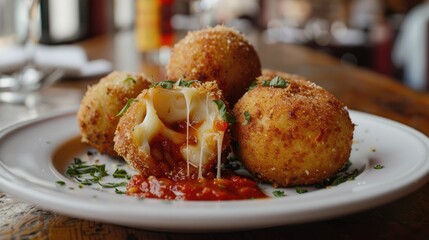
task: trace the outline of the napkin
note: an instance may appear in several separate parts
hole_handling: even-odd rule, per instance
[[[101,75],[112,71],[113,67],[112,63],[104,59],[98,59],[90,61],[87,58],[85,50],[78,46],[70,45],[54,46],[36,45],[34,52],[34,61],[36,66],[42,68],[59,68],[63,70],[66,77],[88,77]],[[6,48],[0,48],[0,73],[10,73],[18,70],[24,66],[28,58],[28,55],[23,46],[14,45]]]

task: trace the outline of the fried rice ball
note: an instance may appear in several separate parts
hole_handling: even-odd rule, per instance
[[[127,102],[127,100],[135,97],[144,89],[148,88],[150,84],[143,76],[124,72],[113,72],[103,78],[96,84],[88,88],[86,93],[81,102],[80,108],[77,115],[81,134],[81,141],[90,145],[100,152],[115,157],[118,155],[114,150],[114,143],[113,141],[115,129],[120,117],[118,114]]]
[[[335,174],[348,162],[350,156],[354,127],[346,108],[339,100],[322,88],[302,78],[283,73],[271,71],[264,71],[263,75],[257,81],[257,85],[246,93],[236,104],[233,111],[237,121],[233,129],[233,136],[239,145],[236,153],[250,173],[264,182],[270,183],[276,186],[285,187],[297,185],[305,185],[318,183]]]
[[[222,153],[229,146],[230,138],[230,131],[228,125],[228,106],[223,100],[222,92],[218,88],[215,81],[202,83],[194,81],[188,81],[181,80],[175,83],[170,81],[161,82],[150,88],[143,91],[132,104],[120,120],[115,133],[115,150],[135,169],[144,176],[166,177],[172,180],[194,179],[214,175],[215,165],[220,170]]]
[[[189,80],[196,79],[204,82],[215,80],[229,103],[232,107],[236,102],[245,92],[247,88],[257,77],[261,75],[261,66],[259,58],[253,46],[246,40],[244,36],[235,30],[224,26],[214,27],[188,33],[186,37],[181,40],[174,46],[170,60],[166,68],[168,79],[177,79],[182,77]]]

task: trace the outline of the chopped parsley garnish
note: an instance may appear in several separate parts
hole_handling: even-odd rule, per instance
[[[274,197],[283,197],[287,195],[283,192],[285,191],[279,190],[275,190],[277,191],[273,191],[272,193]]]
[[[249,112],[246,111],[244,112],[245,120],[243,123],[243,125],[247,125],[249,122],[251,118],[251,114],[250,116]]]
[[[89,186],[95,183],[99,180],[98,178],[90,179],[82,179],[78,177],[74,177],[76,178],[74,179],[80,183],[79,187],[82,188],[83,185],[88,186]]]
[[[78,158],[75,158],[75,159],[74,163],[69,166],[66,171],[66,174],[71,177],[79,177],[84,174],[88,174],[94,177],[103,177],[108,175],[105,169],[105,165],[88,165],[83,162]]]
[[[74,160],[74,164],[76,165],[83,164],[83,161],[79,158],[75,157]]]
[[[352,164],[353,163],[349,160],[350,161],[347,161],[345,165],[338,171],[340,172],[347,171],[350,167]]]
[[[336,175],[334,179],[331,183],[330,186],[336,186],[347,181],[350,181],[355,179],[355,178],[359,173],[357,169],[354,170],[354,171],[350,173],[346,173],[341,175]]]
[[[257,82],[255,79],[255,82],[254,80],[248,88],[248,90],[251,90],[257,86]]]
[[[125,105],[121,110],[116,116],[116,117],[120,117],[121,116],[127,111],[131,104],[132,103],[138,100],[135,100],[137,99],[131,98],[129,99],[128,99]]]
[[[262,82],[262,86],[267,86],[277,88],[285,88],[287,87],[289,83],[284,79],[278,76],[277,76],[270,80],[265,80]]]
[[[375,167],[373,168],[379,170],[377,169],[382,169],[385,167],[382,165],[378,164],[374,166]]]
[[[108,176],[104,163],[103,165],[95,165],[97,164],[91,165],[86,164],[79,158],[75,158],[73,164],[69,165],[66,171],[66,175],[70,177],[75,179],[77,181],[82,185],[91,185],[95,183],[98,183],[103,177]]]
[[[130,177],[126,171],[127,170],[122,169],[118,169],[120,168],[116,169],[112,176],[115,178],[125,178],[129,179]]]
[[[127,181],[113,182],[109,182],[103,181],[103,177],[109,176],[105,164],[90,164],[81,160],[81,159],[76,157],[71,165],[70,164],[66,170],[65,174],[76,182],[79,183],[78,187],[82,188],[85,186],[89,186],[97,184],[103,188],[115,188],[115,193],[120,194],[124,194],[127,193],[116,188],[121,187],[126,187],[128,183]],[[112,173],[113,178],[118,178],[125,179],[129,180],[131,177],[125,169],[117,168],[113,174]],[[58,184],[63,181],[57,181],[57,185]],[[95,162],[99,162],[96,159]],[[73,188],[68,188],[71,190]],[[94,189],[99,189],[98,187]]]
[[[349,160],[337,174],[332,177],[326,179],[322,182],[313,186],[317,187],[315,188],[325,188],[327,187],[336,186],[345,182],[354,180],[359,174],[359,173],[358,169],[354,169],[353,171],[348,171],[348,170],[352,164]]]
[[[223,119],[229,123],[230,124],[236,123],[235,122],[235,117],[229,112],[227,110],[225,103],[221,100],[213,100],[213,101],[218,107],[218,109]]]
[[[178,82],[178,86],[185,87],[189,87],[194,83],[199,82],[201,81],[195,80],[186,81],[182,78],[180,78]]]
[[[126,191],[122,191],[116,188],[115,189],[115,193],[118,194],[126,194]]]
[[[300,194],[306,193],[309,191],[307,189],[299,187],[297,187],[296,190],[296,192]]]
[[[166,89],[171,89],[173,88],[175,83],[174,81],[166,80],[167,81],[163,81],[156,83],[152,84],[150,87],[160,86]]]
[[[60,181],[56,181],[56,185],[57,184],[61,186],[65,186],[67,184],[63,181],[59,180]]]
[[[136,82],[136,80],[132,77],[130,76],[123,80],[124,83],[131,82],[135,84]]]

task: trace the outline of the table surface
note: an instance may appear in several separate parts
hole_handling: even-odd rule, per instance
[[[0,239],[40,238],[79,239],[215,239],[284,239],[289,238],[358,239],[362,238],[389,239],[407,238],[416,239],[429,239],[429,184],[426,185],[408,196],[376,208],[350,215],[324,221],[239,232],[198,234],[156,232],[85,220],[68,217],[49,211],[43,210],[0,192]],[[300,46],[281,44],[268,44],[257,34],[249,34],[248,37],[259,53],[263,67],[287,72],[303,76],[328,90],[346,104],[349,108],[385,117],[403,123],[416,129],[429,136],[429,95],[411,90],[403,86],[396,80],[342,62],[328,56]],[[163,77],[163,67],[146,60],[133,47],[133,35],[129,33],[120,33],[88,39],[78,44],[85,48],[90,59],[104,58],[113,61],[115,69],[133,71],[142,71],[156,79]],[[57,83],[44,91],[71,91],[80,93],[76,99],[62,104],[79,104],[79,100],[89,84],[97,83],[98,78],[88,78],[86,79],[66,79]]]

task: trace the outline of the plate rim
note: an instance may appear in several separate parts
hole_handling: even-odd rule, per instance
[[[237,203],[241,201],[213,202],[175,201],[179,208],[175,208],[175,212],[187,214],[178,218],[177,214],[172,217],[168,211],[155,208],[151,205],[158,207],[163,200],[151,199],[144,199],[150,203],[137,205],[138,210],[143,210],[149,215],[157,215],[159,219],[180,220],[184,218],[188,221],[196,217],[200,218],[202,213],[207,214],[203,219],[220,221],[226,218],[237,220],[247,217],[267,217],[271,215],[277,216],[271,220],[267,220],[264,224],[252,221],[245,228],[255,228],[313,221],[349,214],[384,204],[407,195],[426,184],[429,180],[429,156],[429,137],[411,127],[387,118],[354,110],[349,110],[351,115],[363,116],[367,120],[386,122],[411,135],[422,142],[425,147],[426,156],[422,164],[425,164],[426,168],[419,168],[418,175],[412,179],[413,184],[404,184],[389,191],[385,190],[385,195],[376,194],[356,195],[344,196],[341,203],[323,202],[323,210],[348,206],[349,208],[316,215],[310,219],[304,216],[293,220],[287,219],[282,222],[277,219],[286,213],[293,214],[302,211],[310,212],[321,207],[319,202],[318,207],[312,206],[304,208],[298,204],[298,208],[293,210],[286,208],[278,210],[264,206],[239,204],[241,208],[252,208],[251,212],[243,214],[242,210],[234,209],[229,206],[231,202]],[[71,198],[59,204],[64,208],[58,208],[58,199],[65,193],[56,191],[51,195],[40,194],[39,189],[28,188],[26,193],[19,190],[22,186],[18,183],[8,181],[7,175],[14,175],[7,172],[7,168],[3,166],[3,162],[0,158],[0,188],[7,193],[43,208],[51,210],[70,216],[101,221],[149,229],[168,231],[197,231],[202,229],[194,229],[195,226],[183,226],[177,229],[166,226],[159,226],[146,222],[134,224],[122,216],[114,220],[106,219],[106,211],[102,208],[97,207],[97,200],[82,207],[77,207]],[[76,109],[68,109],[44,115],[12,125],[0,130],[0,139],[18,129],[44,121],[50,121],[57,118],[70,117],[76,113]],[[116,207],[114,202],[106,202],[104,207],[112,207],[108,215],[114,214],[119,215],[127,208],[125,204]],[[238,223],[230,226],[211,226],[205,230],[225,230],[244,229]],[[269,201],[278,204],[285,202],[284,198],[270,198]],[[198,206],[198,213],[192,211],[187,212],[190,203]],[[214,211],[207,207],[214,206],[219,209],[226,208],[222,211]],[[300,198],[310,198],[310,194],[300,196]],[[138,218],[137,210],[131,218]],[[136,198],[130,199],[125,202],[135,202]],[[229,214],[225,216],[224,210],[228,210]],[[239,211],[241,216],[233,216]],[[376,191],[371,188],[364,191]],[[125,196],[114,196],[122,199]],[[331,198],[321,200],[331,201]],[[366,204],[354,204],[363,202]],[[100,215],[94,217],[94,213]],[[48,192],[53,190],[49,188]],[[355,205],[350,207],[351,203]]]

